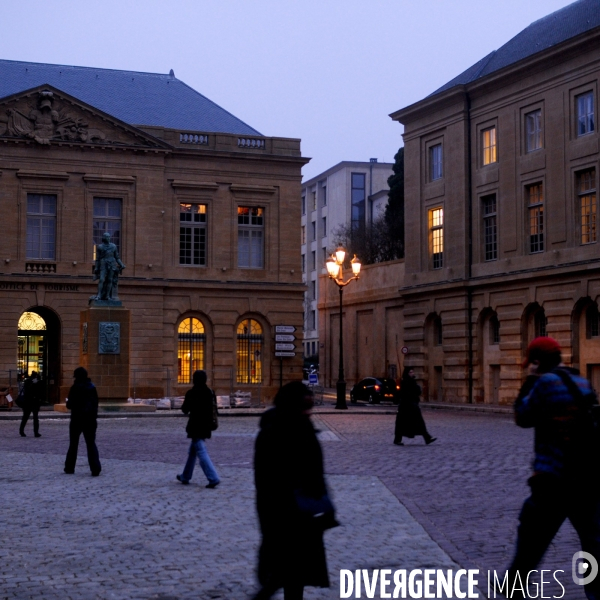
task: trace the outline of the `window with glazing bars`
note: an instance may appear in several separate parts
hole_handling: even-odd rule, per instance
[[[577,120],[577,135],[580,136],[591,133],[595,130],[594,111],[594,95],[592,91],[576,96]]]
[[[95,257],[96,246],[102,243],[102,237],[105,233],[109,233],[111,237],[111,242],[115,244],[120,254],[121,248],[120,244],[121,238],[122,216],[122,199],[118,198],[105,198],[95,197],[93,200],[93,257]]]
[[[245,319],[237,326],[237,343],[236,347],[237,369],[236,382],[244,384],[256,384],[262,382],[262,363],[263,341],[263,330],[259,323],[253,319]]]
[[[490,195],[482,198],[483,227],[484,249],[485,261],[497,260],[498,255],[497,246],[497,220],[496,195]]]
[[[440,143],[430,147],[430,180],[433,181],[442,178],[443,174],[443,167],[442,146]]]
[[[431,247],[432,265],[434,269],[443,268],[443,252],[444,248],[443,227],[443,208],[436,208],[429,211],[429,220]]]
[[[542,148],[543,143],[542,132],[542,113],[541,109],[538,109],[525,115],[526,127],[526,151],[531,152]]]
[[[53,195],[27,194],[27,221],[26,254],[26,259],[54,260],[56,256],[56,217],[57,197]]]
[[[495,315],[490,318],[489,323],[490,340],[490,344],[495,345],[500,344],[500,324],[498,319]]]
[[[483,154],[482,158],[483,166],[497,162],[497,154],[496,131],[495,126],[482,131],[482,150]]]
[[[206,265],[206,204],[179,204],[179,265]]]
[[[238,206],[238,266],[242,268],[264,268],[264,208],[256,207]]]
[[[526,186],[526,193],[528,208],[528,231],[529,253],[535,253],[544,251],[544,216],[543,193],[543,187],[541,183]]]
[[[587,308],[586,313],[586,336],[588,339],[600,336],[600,315],[598,306],[595,302]]]
[[[547,318],[543,307],[534,314],[534,327],[535,337],[545,337],[547,334]]]
[[[597,203],[596,184],[595,169],[589,169],[577,174],[577,189],[580,213],[581,233],[581,243],[584,244],[592,243],[597,241]]]
[[[203,370],[205,362],[205,345],[206,339],[204,326],[199,319],[191,317],[183,320],[180,324],[178,330],[178,383],[192,383],[192,379],[193,373],[197,370]]]

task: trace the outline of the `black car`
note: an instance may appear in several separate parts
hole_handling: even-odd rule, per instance
[[[359,400],[365,400],[371,404],[378,404],[383,400],[388,400],[397,403],[400,387],[393,379],[368,377],[360,381],[353,386],[350,392],[350,402],[355,403]]]

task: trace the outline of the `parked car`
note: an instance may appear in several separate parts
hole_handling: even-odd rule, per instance
[[[355,403],[359,400],[365,400],[371,404],[378,404],[383,400],[389,400],[397,404],[400,387],[393,379],[368,377],[360,381],[353,386],[350,392],[350,402]]]

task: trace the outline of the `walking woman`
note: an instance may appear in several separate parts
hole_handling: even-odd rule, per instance
[[[312,392],[301,382],[291,382],[282,387],[276,395],[273,408],[264,413],[260,425],[260,431],[256,441],[254,462],[257,510],[263,539],[259,552],[258,577],[262,588],[253,600],[269,600],[279,588],[284,590],[284,600],[302,600],[304,586],[329,587],[329,583],[323,536],[325,530],[338,525],[328,496],[324,477],[322,451],[309,415],[313,404]]]
[[[417,435],[422,435],[426,444],[432,444],[437,438],[431,436],[427,430],[419,405],[421,393],[421,388],[416,382],[414,370],[410,367],[405,367],[402,376],[399,405],[396,419],[394,445],[404,445],[402,441],[402,437],[414,438]]]

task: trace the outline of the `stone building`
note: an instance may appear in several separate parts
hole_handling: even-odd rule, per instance
[[[600,73],[600,5],[597,0],[581,0],[539,20],[428,97],[391,115],[404,126],[405,159],[406,235],[405,277],[399,288],[404,302],[404,341],[409,350],[408,359],[425,385],[427,398],[448,401],[506,403],[513,400],[524,376],[521,365],[528,342],[535,336],[547,334],[556,338],[563,348],[566,362],[581,369],[600,390],[600,335],[598,305],[600,293],[600,265],[597,182],[600,155],[597,122]]]
[[[109,232],[126,267],[119,279],[119,296],[131,313],[131,393],[141,397],[181,394],[189,385],[192,371],[201,367],[209,371],[209,383],[222,395],[241,388],[264,402],[272,396],[281,379],[301,377],[301,355],[280,361],[274,357],[274,326],[284,324],[301,329],[303,292],[299,246],[301,167],[308,161],[301,156],[299,140],[265,137],[176,78],[173,72],[167,75],[7,61],[0,61],[0,210],[3,232],[0,238],[0,385],[15,383],[17,376],[38,369],[46,383],[49,403],[63,399],[81,355],[80,315],[99,286],[91,279],[95,250],[104,233]]]
[[[405,162],[405,262],[371,265],[360,279],[345,288],[343,314],[346,379],[350,385],[365,376],[383,376],[395,362],[399,372],[403,364],[414,367],[427,401],[512,403],[525,375],[521,366],[528,343],[536,336],[547,334],[560,341],[565,361],[581,370],[600,391],[600,259],[597,182],[600,156],[597,122],[600,73],[600,3],[596,0],[580,0],[538,21],[429,96],[390,115],[404,126]],[[327,291],[319,305],[327,382],[334,385],[337,378],[337,346],[339,318],[336,287],[323,276],[320,288]],[[396,346],[406,346],[407,357],[397,355]]]
[[[318,359],[320,355],[319,322],[319,275],[325,271],[325,263],[334,249],[334,238],[336,230],[341,226],[365,227],[382,215],[387,203],[387,180],[393,173],[391,163],[380,163],[374,157],[368,162],[343,161],[302,184],[301,254],[303,278],[306,284],[304,322],[304,356]]]

